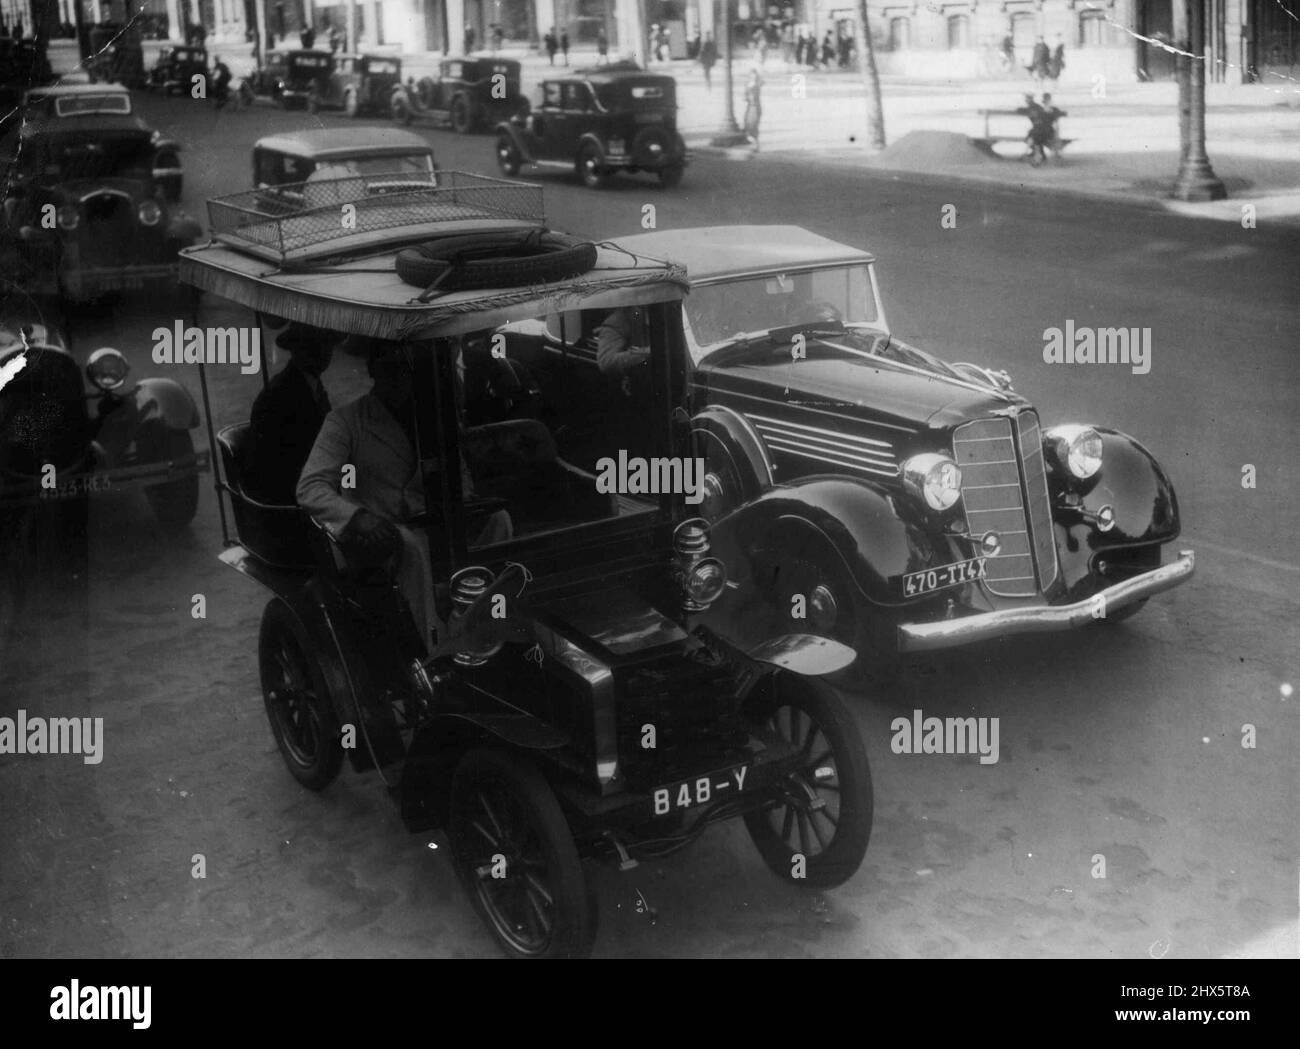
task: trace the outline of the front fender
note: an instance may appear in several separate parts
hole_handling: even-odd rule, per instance
[[[142,426],[160,422],[168,429],[177,430],[193,429],[199,425],[200,419],[196,403],[186,389],[172,379],[157,377],[142,379],[131,394],[137,424]]]
[[[501,121],[496,128],[497,135],[507,135],[524,161],[532,163],[534,159],[529,142],[529,137],[523,127],[513,121]]]
[[[905,603],[897,579],[904,574],[962,558],[955,541],[932,536],[900,509],[892,492],[869,482],[840,477],[814,477],[800,483],[773,488],[752,502],[722,517],[711,529],[720,556],[729,566],[737,561],[754,572],[771,571],[801,560],[824,564],[832,572],[843,572],[861,597],[877,606],[898,606]]]
[[[745,417],[731,408],[715,404],[706,407],[694,415],[691,421],[691,435],[694,455],[704,459],[706,466],[706,482],[716,490],[719,511],[724,512],[751,500],[772,487],[774,480],[772,469],[760,436]]]
[[[854,649],[835,640],[812,634],[787,634],[771,638],[750,649],[748,654],[752,659],[785,669],[802,676],[819,676],[831,674],[850,666],[857,659],[857,653]]]
[[[1102,468],[1080,497],[1084,514],[1064,508],[1057,512],[1056,533],[1058,556],[1066,586],[1072,590],[1094,572],[1098,556],[1107,551],[1138,550],[1170,542],[1179,537],[1181,525],[1177,498],[1170,478],[1151,452],[1132,436],[1110,429],[1096,428],[1102,439]],[[1085,515],[1094,515],[1107,505],[1114,510],[1114,527],[1104,532]],[[1053,502],[1059,506],[1064,485],[1054,477],[1051,485]]]

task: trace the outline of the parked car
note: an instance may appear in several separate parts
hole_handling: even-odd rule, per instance
[[[870,254],[790,226],[733,226],[661,231],[622,238],[619,245],[639,257],[674,260],[687,268],[693,288],[682,309],[683,335],[694,365],[692,383],[697,430],[708,451],[708,493],[703,508],[739,579],[762,587],[786,615],[806,598],[806,625],[878,661],[1021,633],[1077,627],[1101,618],[1116,622],[1140,611],[1150,596],[1186,581],[1194,571],[1193,553],[1162,554],[1181,532],[1178,504],[1170,477],[1137,438],[1100,425],[1069,421],[1042,428],[1038,413],[1004,374],[973,363],[949,364],[891,334]],[[601,313],[581,319],[582,351],[594,360],[590,333]]]
[[[378,113],[388,113],[391,92],[401,83],[401,60],[398,56],[334,54],[333,71],[326,78],[315,81],[308,91],[306,102],[308,110],[313,113],[322,108],[341,108],[348,116],[357,117]]]
[[[678,185],[690,156],[676,126],[676,82],[672,77],[645,73],[632,66],[607,66],[577,71],[572,75],[547,79],[540,86],[540,103],[527,116],[516,116],[497,125],[497,159],[501,172],[512,178],[526,165],[572,167],[587,188],[601,188],[612,173],[645,171],[655,174],[666,189]]]
[[[319,95],[324,92],[334,68],[334,55],[329,51],[297,49],[272,51],[266,54],[264,62],[241,82],[239,89],[244,104],[250,105],[258,98],[270,99],[284,108],[307,107],[313,94]]]
[[[130,365],[123,352],[104,346],[88,355],[84,372],[90,390],[84,385],[81,368],[54,326],[10,317],[0,321],[0,370],[5,370],[21,356],[25,362],[0,389],[0,518],[11,519],[14,512],[55,503],[62,504],[142,488],[159,523],[169,531],[186,527],[196,512],[199,489],[198,474],[207,469],[208,452],[196,453],[190,432],[200,424],[195,402],[183,386],[168,377],[151,377],[129,382]]]
[[[148,77],[148,88],[160,90],[165,94],[189,93],[193,85],[195,76],[208,77],[208,55],[205,48],[196,46],[174,46],[161,49]]]
[[[625,255],[541,228],[538,188],[449,173],[446,187],[397,201],[376,207],[374,231],[351,248],[348,232],[317,225],[315,243],[300,235],[312,216],[264,212],[254,224],[255,193],[212,203],[213,242],[184,252],[183,279],[248,309],[307,320],[403,361],[410,374],[409,420],[424,460],[422,510],[400,523],[427,544],[439,620],[427,650],[389,576],[349,549],[347,528],[317,528],[298,506],[265,504],[249,497],[242,482],[249,424],[226,425],[215,438],[236,530],[221,559],[272,590],[259,635],[258,660],[269,723],[290,773],[305,787],[320,791],[336,777],[346,756],[356,770],[377,768],[411,830],[445,829],[455,869],[481,917],[505,953],[520,957],[581,956],[592,946],[596,921],[581,860],[611,858],[625,869],[685,847],[712,823],[741,816],[767,865],[791,884],[827,888],[851,878],[864,856],[872,821],[870,771],[855,721],[839,694],[813,676],[851,662],[853,651],[802,630],[743,652],[700,624],[698,616],[725,593],[725,567],[711,555],[709,533],[678,484],[600,483],[635,429],[647,454],[690,459],[680,308],[685,276],[671,264],[627,268]],[[509,327],[534,322],[560,301],[579,308],[640,308],[648,318],[654,382],[641,400],[616,415],[603,401],[574,395],[600,379],[587,362],[557,354],[538,359],[538,378],[552,393],[541,416],[512,416],[482,428],[462,425],[457,359],[496,355],[495,333],[541,351],[542,343]],[[484,520],[508,512],[511,539],[484,538]],[[270,268],[268,243],[293,244]],[[533,219],[520,218],[519,199],[532,200]],[[359,745],[343,746],[346,725]]]
[[[200,237],[202,227],[179,207],[182,185],[179,144],[154,131],[134,111],[128,90],[114,85],[62,85],[27,92],[23,126],[0,142],[0,165],[8,170],[0,226],[0,253],[30,284],[32,291],[80,300],[143,286],[145,281],[175,279],[177,251]]]
[[[89,27],[90,57],[86,62],[86,69],[92,83],[117,83],[129,88],[146,87],[147,79],[144,63],[140,27],[133,21],[125,24],[113,20]]]
[[[339,191],[355,192],[362,186],[367,193],[403,192],[436,186],[438,177],[432,148],[423,138],[409,131],[388,127],[314,129],[267,136],[257,141],[253,149],[253,184],[260,192],[260,206],[282,208],[320,207],[344,202]],[[351,185],[340,180],[351,177]]]
[[[473,131],[492,128],[497,122],[528,113],[529,103],[521,88],[521,63],[514,60],[489,57],[472,58],[446,58],[440,61],[438,78],[423,78],[417,83],[398,84],[391,92],[389,105],[393,118],[403,125],[419,118],[448,123],[457,133],[467,134]]]

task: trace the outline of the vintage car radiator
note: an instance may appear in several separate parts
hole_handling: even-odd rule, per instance
[[[993,530],[1001,537],[1001,552],[986,563],[985,586],[993,594],[1011,597],[1030,597],[1051,586],[1057,577],[1058,569],[1038,416],[1026,410],[1013,419],[997,418],[977,420],[958,427],[953,436],[953,455],[962,472],[962,496],[969,531],[976,539]]]

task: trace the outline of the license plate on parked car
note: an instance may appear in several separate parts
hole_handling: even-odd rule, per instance
[[[110,476],[106,474],[88,474],[75,477],[70,480],[58,482],[55,488],[41,490],[41,497],[47,499],[57,499],[70,498],[109,490],[112,486]]]
[[[654,815],[660,816],[701,805],[743,792],[750,767],[742,764],[708,774],[682,780],[653,790]]]
[[[905,595],[913,596],[977,580],[984,577],[986,557],[979,557],[919,572],[909,573],[903,577]]]

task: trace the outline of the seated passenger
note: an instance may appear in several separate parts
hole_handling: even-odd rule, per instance
[[[603,374],[621,379],[624,394],[630,396],[632,392],[632,377],[644,365],[648,365],[650,358],[647,327],[643,311],[635,307],[623,307],[610,312],[594,331],[597,350],[597,366]]]
[[[397,585],[409,605],[421,642],[429,647],[432,630],[441,628],[435,608],[431,563],[425,534],[418,534],[402,522],[425,511],[424,479],[421,474],[413,416],[411,349],[398,343],[368,340],[368,371],[374,381],[370,392],[329,413],[304,467],[297,488],[297,502],[338,540],[346,555],[369,564],[387,564],[394,558]],[[478,546],[503,541],[512,536],[511,520],[505,511],[496,512],[475,542]],[[355,487],[343,488],[344,467],[354,467]],[[473,496],[468,472],[462,465],[463,496]]]
[[[245,489],[250,496],[265,503],[294,505],[298,477],[331,406],[320,377],[331,361],[334,346],[339,340],[335,334],[300,324],[291,324],[277,337],[277,346],[290,353],[290,361],[258,395],[252,408],[248,444],[242,465]]]

